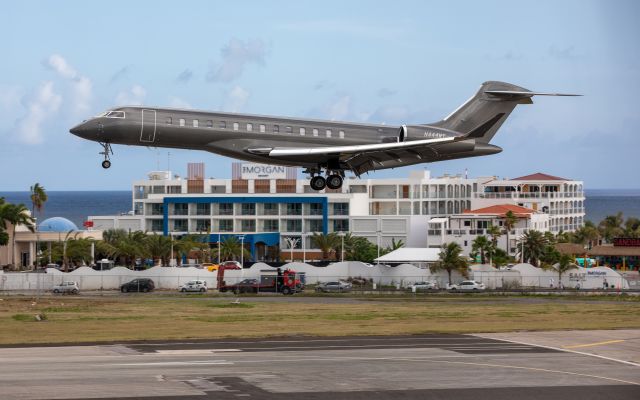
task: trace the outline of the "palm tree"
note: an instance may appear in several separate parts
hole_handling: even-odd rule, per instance
[[[508,255],[510,256],[510,240],[509,236],[511,231],[515,226],[518,220],[518,219],[515,215],[511,210],[510,210],[506,212],[504,217],[503,226],[505,230],[507,243],[506,250]]]
[[[622,212],[618,212],[616,215],[612,215],[608,216],[603,220],[599,223],[598,228],[602,237],[608,242],[611,243],[613,238],[621,236],[624,232],[624,229],[622,228],[623,220],[623,216]]]
[[[327,234],[313,233],[311,237],[311,242],[314,247],[320,249],[322,252],[322,256],[323,260],[327,260],[330,253],[341,245],[341,240],[339,236],[334,232]]]
[[[405,243],[401,239],[396,242],[395,239],[396,238],[392,238],[390,246],[387,246],[387,248],[385,250],[386,253],[397,250],[403,247],[404,247]]]
[[[23,204],[16,204],[6,203],[2,205],[0,219],[4,220],[3,225],[6,226],[6,221],[12,225],[12,233],[11,237],[12,247],[11,254],[12,252],[12,265],[15,266],[15,233],[17,225],[22,225],[29,229],[31,232],[35,232],[34,219],[29,214],[28,208]]]
[[[4,217],[5,209],[6,205],[5,201],[3,197],[0,197],[0,246],[6,246],[9,242],[9,236],[7,232],[6,231],[6,221]]]
[[[574,260],[570,255],[566,254],[562,254],[559,258],[558,265],[557,263],[558,279],[558,283],[562,282],[561,281],[562,275],[566,272],[572,269],[577,268],[577,266],[574,262]]]
[[[640,219],[633,217],[628,217],[624,224],[625,225],[624,232],[624,237],[629,237],[636,238],[640,237]]]
[[[209,249],[209,244],[205,241],[206,235],[183,235],[179,240],[174,243],[174,248],[178,253],[181,257],[188,256],[192,252],[196,252],[198,253],[197,257],[199,262],[202,255],[205,250]],[[240,255],[239,249],[236,254]],[[241,247],[240,243],[237,245]],[[247,251],[245,248],[245,255]]]
[[[467,273],[468,263],[465,258],[461,256],[462,248],[456,242],[451,242],[443,244],[439,256],[439,261],[431,265],[430,268],[431,272],[436,272],[444,270],[447,271],[449,284],[451,284],[451,275],[453,271],[457,271],[466,277]]]
[[[46,193],[45,188],[38,183],[36,183],[30,187],[30,197],[32,204],[32,213],[35,218],[36,211],[41,212],[44,205],[48,199],[48,197]]]
[[[167,266],[171,251],[172,241],[170,237],[162,235],[155,234],[149,235],[145,238],[144,246],[145,246],[147,255],[151,258],[156,259],[160,259],[163,266]]]
[[[530,230],[524,233],[518,243],[519,253],[524,260],[537,267],[540,259],[545,255],[545,250],[548,243],[544,235],[540,231]]]
[[[486,254],[491,254],[493,245],[491,241],[484,235],[480,235],[473,240],[472,245],[472,252],[476,254],[480,253],[481,264],[486,264]]]
[[[488,228],[486,232],[491,238],[492,243],[494,248],[498,248],[498,241],[500,237],[501,235],[502,237],[502,232],[499,226],[491,224]]]
[[[251,255],[247,249],[242,247],[242,243],[234,236],[228,236],[220,245],[220,260],[234,260],[242,254],[244,254],[244,257],[250,257]],[[217,249],[213,249],[214,254],[217,254]]]
[[[592,247],[593,243],[597,243],[598,239],[600,238],[600,234],[598,230],[594,224],[590,221],[586,221],[584,225],[574,232],[572,236],[573,242],[584,245],[588,245],[588,249]]]

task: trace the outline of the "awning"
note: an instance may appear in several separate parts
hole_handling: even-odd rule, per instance
[[[440,248],[410,248],[404,247],[391,252],[376,259],[375,261],[382,262],[391,262],[395,263],[400,262],[435,262],[439,260]]]

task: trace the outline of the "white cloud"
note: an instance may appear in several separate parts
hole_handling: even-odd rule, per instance
[[[176,108],[187,109],[191,109],[193,108],[190,103],[178,97],[171,96],[169,99],[169,103],[170,107]]]
[[[0,109],[8,111],[19,105],[22,95],[22,91],[20,87],[16,86],[11,86],[0,84]]]
[[[146,97],[146,90],[142,86],[138,85],[134,85],[129,89],[121,92],[117,95],[115,100],[117,105],[142,105],[145,97]]]
[[[27,112],[26,116],[17,121],[17,131],[19,135],[19,140],[27,144],[38,144],[43,142],[44,138],[42,130],[42,125],[45,120],[55,114],[58,110],[62,102],[62,96],[54,91],[54,82],[48,81],[43,83],[34,95],[24,101]]]
[[[240,111],[246,104],[251,94],[246,90],[239,86],[235,86],[227,93],[223,109],[230,112],[236,112]]]
[[[340,97],[336,100],[327,106],[326,113],[327,117],[332,120],[346,120],[351,113],[352,105],[352,99],[350,95],[345,95]]]
[[[208,81],[230,82],[240,77],[244,71],[245,65],[252,63],[260,65],[264,65],[264,61],[267,51],[266,45],[260,40],[251,40],[244,42],[235,38],[230,40],[228,44],[221,50],[222,62],[220,65],[212,65],[206,77]]]
[[[52,54],[46,61],[47,66],[52,69],[63,77],[69,79],[75,79],[78,75],[77,71],[60,55],[56,54]]]

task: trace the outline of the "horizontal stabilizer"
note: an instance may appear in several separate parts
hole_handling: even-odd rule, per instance
[[[527,91],[520,91],[498,90],[487,90],[483,92],[489,94],[500,96],[502,95],[507,96],[512,96],[510,95],[519,96],[532,96],[536,95],[549,96],[583,96],[579,94],[574,94],[552,93],[533,92]]]

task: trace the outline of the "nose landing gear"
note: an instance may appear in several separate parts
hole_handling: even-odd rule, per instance
[[[111,167],[110,157],[113,153],[110,143],[106,142],[99,142],[100,145],[103,146],[103,151],[99,153],[99,154],[104,156],[104,160],[101,164],[104,169],[107,169]]]

